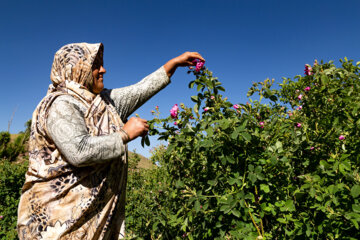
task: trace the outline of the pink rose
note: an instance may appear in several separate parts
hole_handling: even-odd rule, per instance
[[[266,124],[263,122],[259,122],[260,127],[261,126],[264,126]]]
[[[310,150],[314,150],[314,147],[310,147]]]
[[[301,110],[302,108],[302,106],[300,106],[299,105],[298,110]]]
[[[303,95],[301,94],[297,97],[300,101],[302,99]]]
[[[177,125],[179,123],[175,122],[174,121],[174,125]]]
[[[313,74],[312,71],[312,67],[308,64],[305,65],[305,71],[304,69],[305,75],[307,75],[308,76]]]
[[[310,91],[311,88],[309,86],[304,89],[306,91]]]
[[[3,219],[3,215],[0,215],[0,220]]]
[[[177,104],[175,104],[170,111],[171,115],[172,118],[175,119],[178,117],[178,111],[179,109]]]
[[[235,109],[238,109],[240,106],[237,104],[233,105],[234,110]]]
[[[199,59],[196,59],[191,62],[196,63],[196,66],[195,71],[198,72],[202,69],[205,62]]]
[[[341,135],[339,136],[339,140],[344,140],[345,138],[345,136]]]
[[[209,107],[206,107],[203,109],[205,113],[206,112],[209,110]]]
[[[301,128],[302,127],[301,123],[297,123],[296,126],[296,127]]]
[[[211,96],[210,99],[214,100],[215,98],[215,96]]]

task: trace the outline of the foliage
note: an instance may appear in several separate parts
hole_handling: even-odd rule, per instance
[[[27,150],[25,145],[29,138],[30,132],[31,120],[29,120],[25,125],[26,129],[25,132],[20,132],[13,142],[10,141],[10,133],[8,132],[0,132],[0,159],[4,158],[9,160],[10,161],[15,161],[20,154],[24,154]]]
[[[12,163],[7,160],[2,160],[4,161],[0,161],[0,216],[2,216],[0,220],[0,239],[7,239],[5,240],[17,239],[16,225],[17,221],[17,213],[18,205],[21,193],[21,189],[23,184],[25,180],[25,175],[27,168],[28,163],[26,162],[19,164]]]
[[[29,120],[25,125],[26,129],[25,132],[20,132],[14,141],[10,141],[10,136],[9,132],[0,132],[0,239],[7,239],[5,240],[17,239],[16,222],[17,224],[17,213],[18,205],[21,193],[21,189],[25,180],[25,174],[27,170],[28,162],[26,161],[22,163],[14,163],[14,162],[20,154],[24,154],[26,151],[26,143],[29,139],[31,120]]]
[[[138,165],[141,160],[140,156],[136,153],[136,149],[134,149],[133,154],[129,157],[128,162],[128,168],[131,170],[136,170]]]
[[[157,176],[155,172],[131,181],[128,204],[140,204],[135,198],[141,196],[145,205],[132,206],[132,210],[143,212],[143,216],[127,212],[139,222],[145,221],[145,227],[130,225],[130,229],[138,235],[151,234],[151,238],[229,239],[359,239],[360,206],[359,199],[360,192],[359,153],[360,95],[359,62],[355,65],[346,59],[341,60],[342,67],[338,68],[331,62],[318,64],[307,68],[305,76],[296,76],[295,80],[284,79],[279,89],[273,88],[273,82],[268,79],[262,82],[253,84],[249,91],[248,96],[258,93],[260,100],[245,104],[232,104],[219,93],[224,90],[219,81],[206,68],[199,72],[194,72],[197,79],[189,83],[189,87],[197,89],[198,94],[190,98],[196,103],[192,109],[181,104],[181,109],[175,118],[170,116],[164,119],[155,118],[150,124],[153,129],[151,133],[170,143],[162,157],[161,172],[168,173]],[[155,183],[159,176],[163,177],[165,194],[152,200],[148,193],[158,188]],[[161,132],[153,126],[161,127]]]
[[[157,168],[153,169],[138,169],[138,171],[129,171],[127,187],[127,201],[126,210],[127,214],[126,221],[126,227],[128,230],[128,238],[133,239],[150,239],[154,234],[160,230],[162,232],[166,232],[165,229],[159,230],[166,226],[166,217],[168,214],[168,203],[164,202],[166,200],[165,196],[170,193],[164,189],[169,189],[168,183],[164,181],[169,178],[163,168]],[[165,150],[164,146],[160,146],[154,149],[151,160],[154,164],[157,163],[162,164],[162,156]],[[129,159],[129,166],[133,160]],[[161,233],[159,237],[163,236]]]

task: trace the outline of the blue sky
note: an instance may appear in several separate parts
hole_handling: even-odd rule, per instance
[[[43,98],[50,83],[49,75],[54,54],[61,46],[73,42],[101,42],[105,45],[104,60],[107,71],[104,81],[106,88],[116,88],[133,84],[154,71],[171,59],[187,51],[198,51],[206,60],[206,65],[223,84],[226,90],[223,96],[228,96],[233,103],[246,102],[246,93],[252,82],[262,81],[267,78],[274,78],[279,83],[282,77],[293,77],[299,74],[303,74],[304,64],[313,63],[314,59],[328,61],[333,59],[337,65],[339,59],[345,57],[359,61],[360,45],[359,20],[360,2],[355,0],[339,1],[254,0],[250,1],[234,0],[214,1],[216,0],[180,1],[145,0],[111,1],[30,1],[2,0],[2,13],[0,17],[0,49],[2,57],[0,64],[2,92],[0,96],[0,131],[6,131],[13,112],[15,112],[10,129],[11,134],[24,130],[24,123],[29,120],[38,102]],[[142,118],[151,119],[150,111],[158,104],[163,117],[167,115],[174,104],[182,102],[191,107],[190,95],[194,95],[194,91],[188,89],[188,82],[194,78],[186,73],[187,69],[179,68],[172,78],[172,83],[136,111]],[[140,145],[140,140],[136,140],[129,144],[129,150],[136,148],[137,152],[147,156],[149,148],[143,149]],[[152,141],[152,147],[156,145],[157,141]]]

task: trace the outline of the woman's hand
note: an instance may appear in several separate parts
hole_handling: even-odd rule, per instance
[[[146,120],[144,119],[139,118],[135,117],[131,117],[123,127],[122,129],[126,131],[128,134],[130,139],[128,140],[130,141],[138,137],[139,136],[145,136],[149,130],[149,125],[148,125]]]
[[[177,57],[172,59],[165,64],[164,67],[167,74],[170,78],[172,76],[178,66],[193,66],[197,64],[192,62],[192,61],[196,59],[201,59],[199,60],[205,61],[205,60],[199,53],[195,52],[186,52]]]

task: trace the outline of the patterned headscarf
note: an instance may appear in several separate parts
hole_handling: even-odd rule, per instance
[[[60,85],[66,81],[73,81],[91,90],[91,87],[93,83],[92,70],[92,65],[99,51],[103,53],[103,45],[100,43],[95,44],[81,43],[72,43],[64,46],[57,51],[55,55],[53,63],[50,77],[54,87]]]

